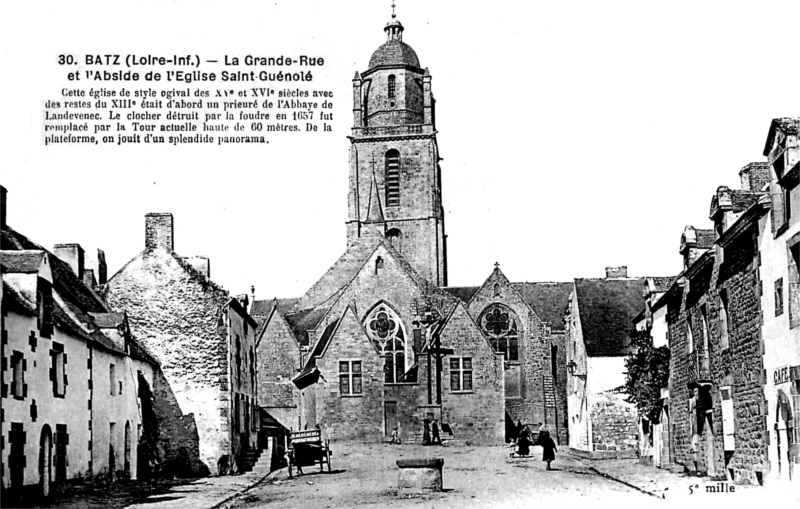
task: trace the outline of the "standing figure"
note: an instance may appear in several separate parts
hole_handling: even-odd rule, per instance
[[[439,431],[438,419],[434,418],[431,426],[432,432],[432,444],[437,445],[441,445],[441,441]]]
[[[397,427],[396,425],[393,429],[391,436],[391,443],[394,444],[400,444],[401,442],[398,433]]]
[[[430,421],[426,418],[424,421],[423,439],[422,444],[423,445],[430,445],[431,441],[430,425]]]
[[[517,448],[516,453],[512,453],[510,457],[515,457],[515,454],[521,457],[527,457],[530,453],[530,446],[534,444],[531,438],[531,431],[527,425],[522,428],[519,434],[516,441],[516,446]]]
[[[551,470],[551,462],[555,460],[555,452],[558,450],[555,443],[547,430],[540,431],[539,445],[541,445],[543,449],[543,461],[547,462],[546,470]]]

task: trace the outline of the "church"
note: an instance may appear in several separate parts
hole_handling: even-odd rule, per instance
[[[294,429],[321,427],[333,439],[383,440],[396,429],[402,441],[418,441],[426,419],[439,419],[447,437],[464,443],[497,444],[514,435],[518,423],[528,424],[535,433],[541,425],[563,444],[567,440],[565,322],[572,283],[513,283],[501,272],[498,263],[479,287],[448,287],[447,250],[435,102],[430,71],[421,64],[415,50],[403,41],[404,28],[394,15],[385,27],[386,41],[372,53],[367,69],[353,77],[353,128],[350,136],[348,210],[345,253],[301,297],[254,302],[251,313],[257,320],[258,395],[262,424]]]

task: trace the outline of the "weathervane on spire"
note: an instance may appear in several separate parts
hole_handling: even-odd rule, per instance
[[[392,11],[392,17],[393,19],[396,18],[395,7],[395,2],[396,1],[392,0],[392,5],[391,3]]]

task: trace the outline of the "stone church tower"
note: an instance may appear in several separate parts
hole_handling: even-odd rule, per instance
[[[348,246],[363,236],[376,235],[385,236],[421,275],[437,286],[447,286],[446,240],[443,209],[441,202],[441,175],[435,125],[435,103],[431,90],[431,77],[428,70],[421,68],[416,52],[402,40],[403,27],[394,14],[384,29],[388,40],[373,53],[366,71],[355,75],[353,82],[353,101],[354,123],[351,139],[347,232]]]

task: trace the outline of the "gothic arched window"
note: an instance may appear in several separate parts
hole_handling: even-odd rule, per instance
[[[508,308],[499,304],[493,304],[486,309],[479,320],[480,327],[489,338],[494,350],[499,353],[503,353],[506,361],[515,361],[519,360],[519,337],[518,324],[515,314]]]
[[[386,207],[400,206],[400,155],[399,151],[395,149],[390,149],[385,156],[385,181]]]
[[[386,383],[395,383],[399,381],[405,372],[405,336],[401,321],[395,312],[385,304],[382,303],[369,313],[365,321],[365,330],[385,360],[384,371]]]
[[[389,75],[388,78],[388,97],[389,99],[393,99],[395,98],[396,86],[396,79],[395,75]]]

